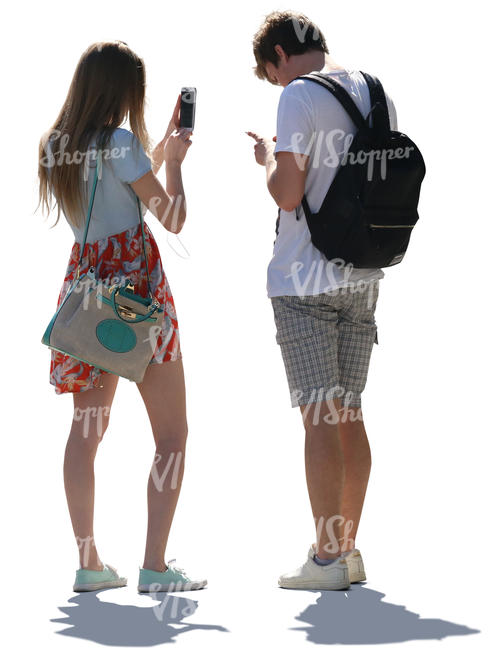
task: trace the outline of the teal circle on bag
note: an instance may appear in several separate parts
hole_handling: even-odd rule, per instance
[[[131,350],[136,346],[137,338],[131,327],[125,323],[115,319],[106,319],[99,322],[96,328],[96,334],[97,338],[104,347],[114,352],[127,352]]]

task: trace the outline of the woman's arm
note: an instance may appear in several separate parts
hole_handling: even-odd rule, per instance
[[[156,146],[153,150],[151,155],[153,160],[152,169],[155,175],[158,173],[164,161],[164,151],[167,140],[172,133],[179,128],[180,123],[179,116],[181,101],[181,94],[179,94],[173,113],[168,125],[166,132],[163,138]]]
[[[166,162],[166,190],[155,176],[153,169],[149,171],[131,185],[136,194],[149,210],[163,225],[169,232],[180,233],[186,217],[186,204],[183,183],[181,173],[181,165],[188,149],[192,143],[190,139],[191,134],[187,131],[175,132],[169,136],[165,144],[164,153],[164,158]]]

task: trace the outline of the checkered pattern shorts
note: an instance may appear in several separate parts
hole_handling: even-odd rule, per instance
[[[280,346],[287,377],[292,407],[340,397],[343,406],[361,407],[361,394],[365,386],[373,344],[378,343],[376,322],[374,315],[379,289],[379,280],[375,279],[354,287],[341,287],[330,293],[326,292],[316,295],[271,297],[276,327],[276,341]]]

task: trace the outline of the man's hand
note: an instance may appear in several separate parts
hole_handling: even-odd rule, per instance
[[[299,205],[304,193],[309,155],[281,151],[274,155],[276,136],[271,140],[263,138],[252,132],[245,132],[257,142],[254,147],[256,161],[261,165],[265,166],[268,190],[278,206],[285,211],[292,211]]]
[[[261,165],[265,166],[267,161],[274,160],[274,153],[276,138],[276,136],[271,140],[263,138],[255,133],[253,132],[247,132],[245,133],[254,139],[256,143],[254,146],[254,150],[256,162]]]

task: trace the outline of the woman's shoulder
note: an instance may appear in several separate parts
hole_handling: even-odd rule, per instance
[[[151,160],[147,155],[139,139],[129,130],[118,126],[111,134],[109,149],[110,151],[110,156],[113,160],[113,168],[115,173],[122,181],[132,183],[148,171],[152,169],[152,164]]]
[[[147,155],[141,142],[133,132],[127,129],[118,126],[112,133],[110,139],[110,149],[113,151],[117,150],[118,155],[123,157],[128,154],[134,156],[138,159],[141,158],[146,159]]]
[[[120,127],[116,127],[111,135],[111,142],[116,145],[118,144],[122,146],[122,145],[134,147],[140,144],[138,138],[130,130]]]

